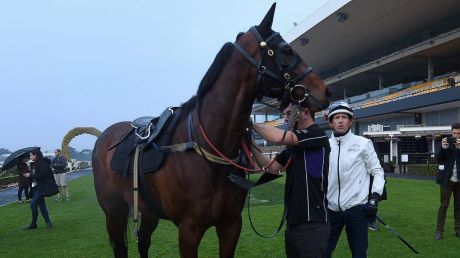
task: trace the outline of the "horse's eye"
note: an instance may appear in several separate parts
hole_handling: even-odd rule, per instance
[[[281,49],[281,51],[280,64],[285,67],[293,66],[296,62],[296,56],[294,51],[290,46],[286,46]]]
[[[292,48],[290,47],[286,47],[282,49],[282,53],[288,55],[292,55],[294,52]]]

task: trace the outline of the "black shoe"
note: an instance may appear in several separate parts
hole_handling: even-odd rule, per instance
[[[455,235],[457,238],[460,238],[460,232],[456,232]]]
[[[30,224],[30,225],[22,229],[25,230],[30,230],[37,229],[37,225]]]
[[[48,223],[46,224],[48,229],[53,229],[54,228],[52,224],[50,223]]]
[[[435,236],[435,240],[441,240],[442,238],[442,233],[440,232],[436,232]]]

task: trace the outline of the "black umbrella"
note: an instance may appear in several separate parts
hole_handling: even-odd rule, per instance
[[[16,165],[33,150],[38,150],[41,148],[39,147],[28,147],[16,151],[6,158],[2,167],[2,170],[6,170],[15,166]]]

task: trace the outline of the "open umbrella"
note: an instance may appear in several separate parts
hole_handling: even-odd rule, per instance
[[[2,170],[6,170],[13,167],[19,163],[23,157],[26,157],[31,151],[40,149],[40,147],[28,147],[16,151],[11,154],[6,158],[2,167]]]

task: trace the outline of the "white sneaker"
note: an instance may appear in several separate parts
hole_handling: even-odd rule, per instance
[[[369,230],[376,231],[378,227],[376,222],[374,221],[375,222],[370,222],[369,225]]]

